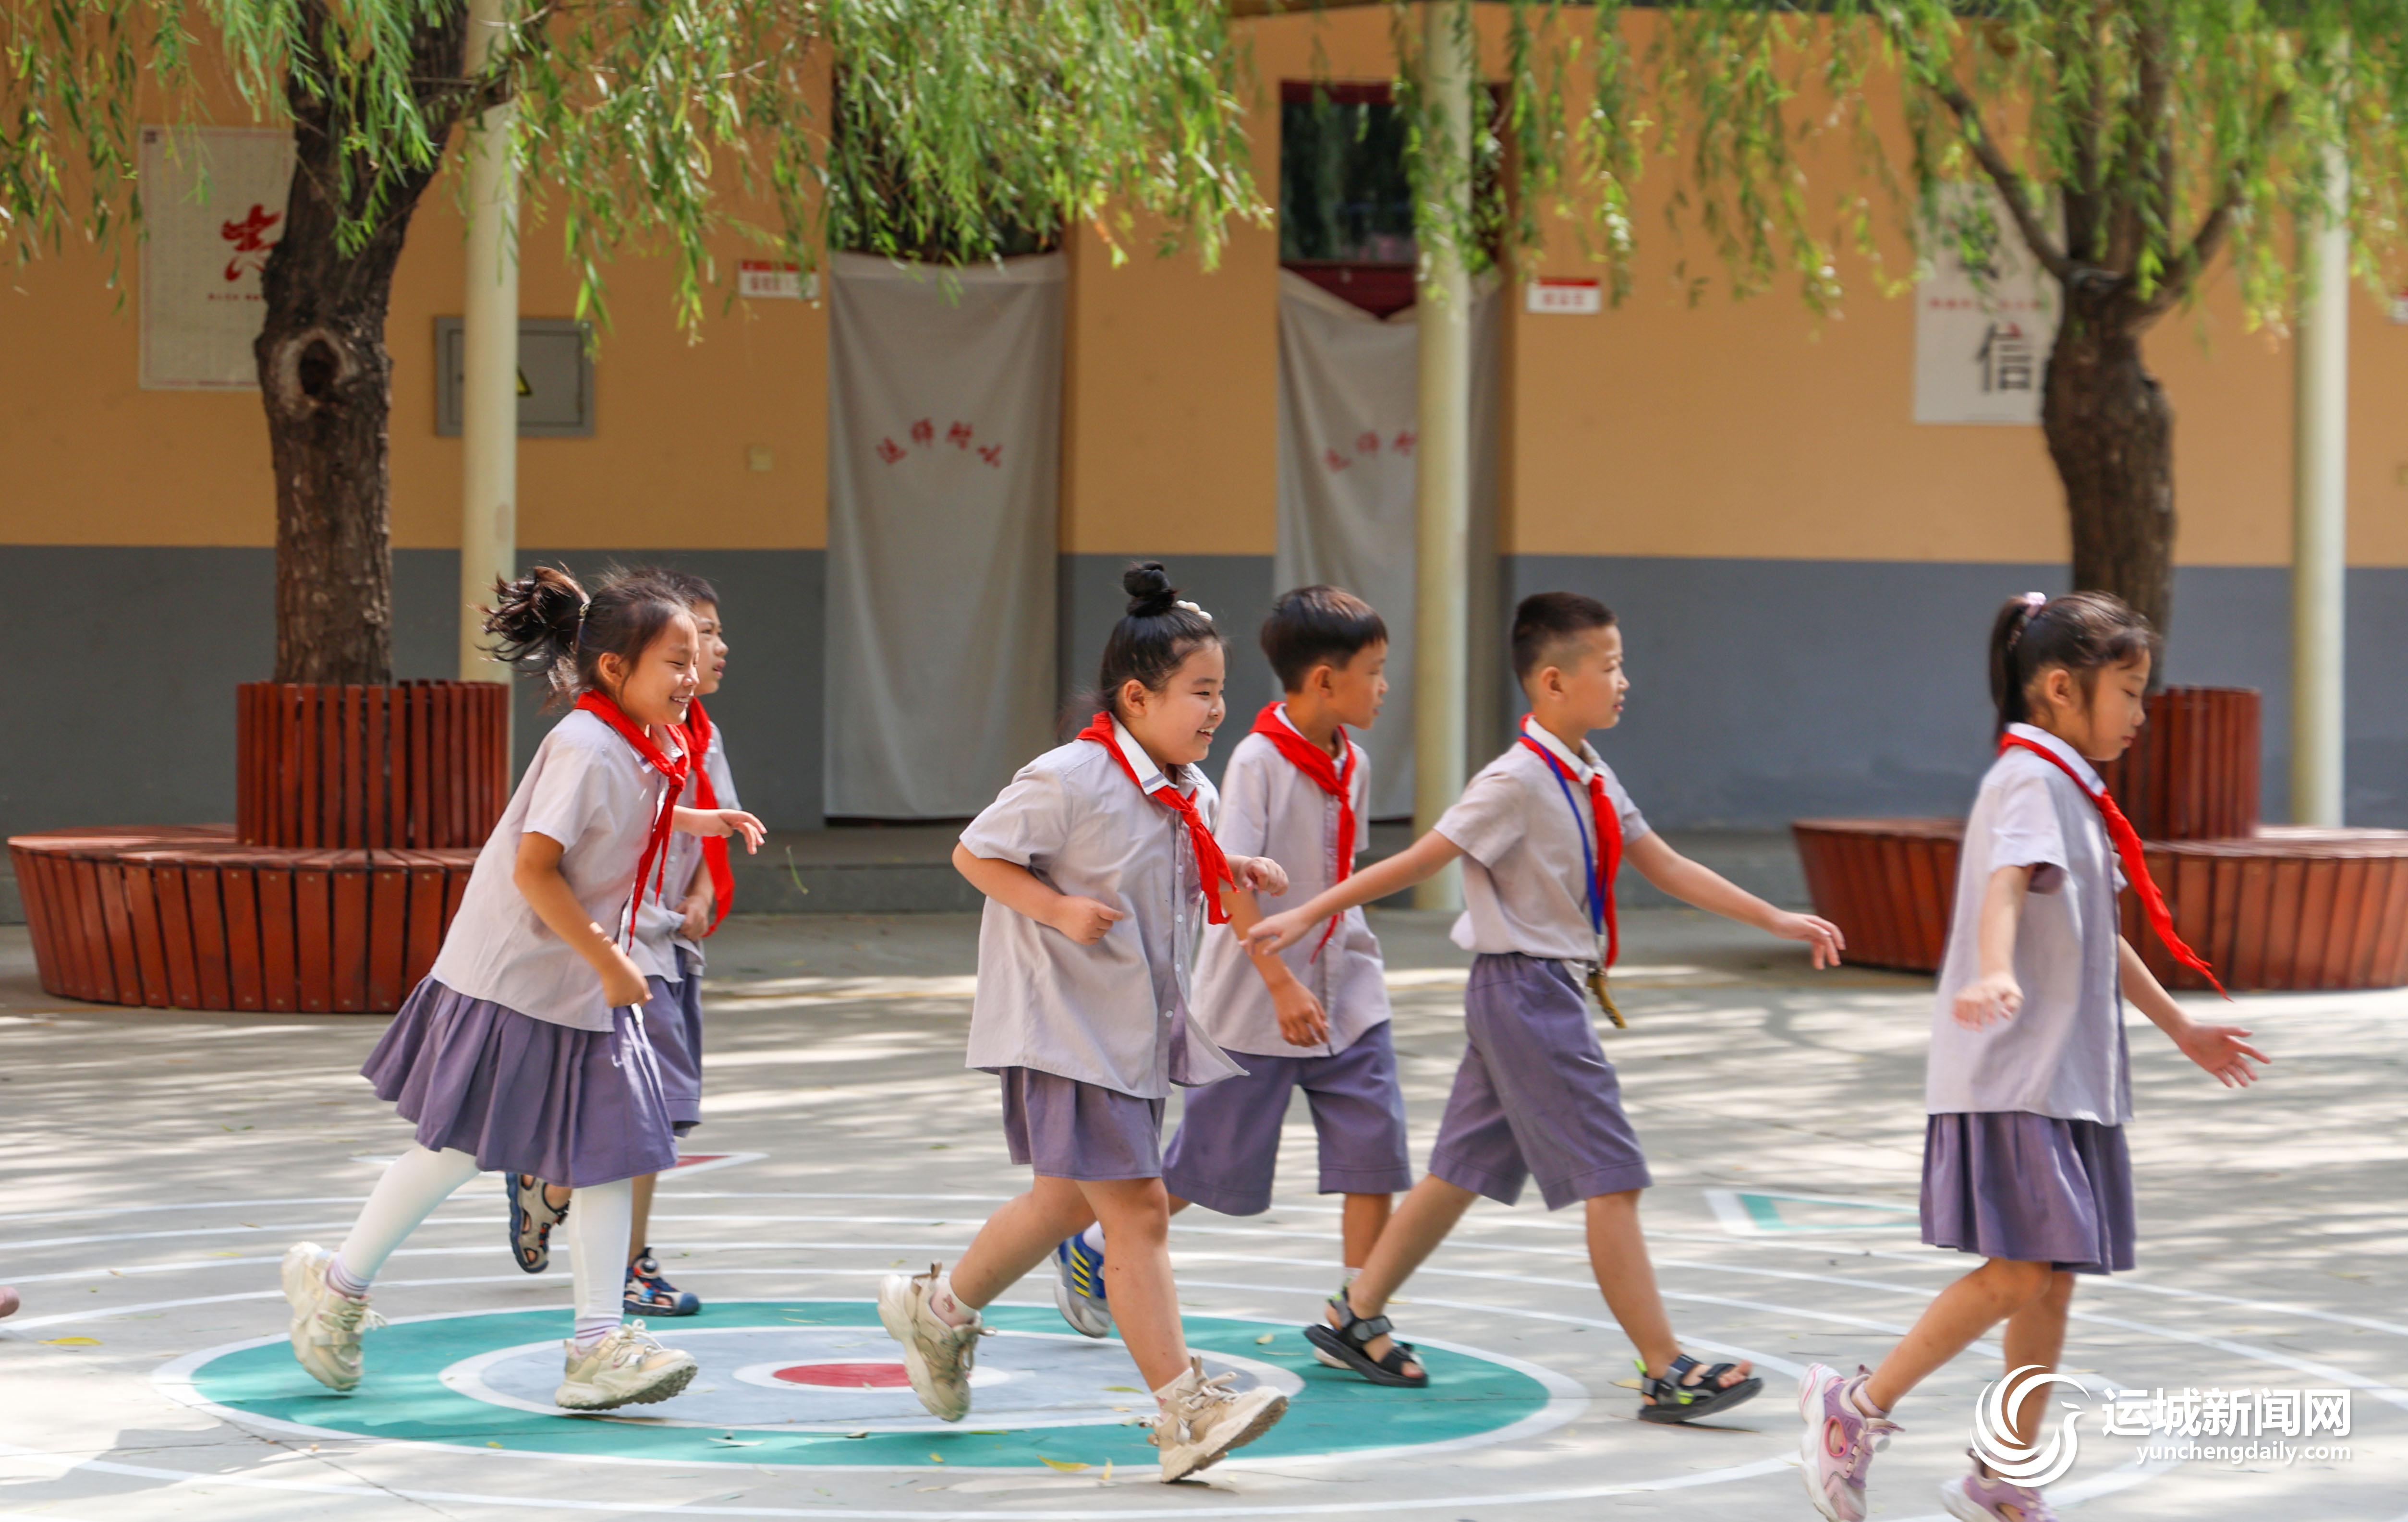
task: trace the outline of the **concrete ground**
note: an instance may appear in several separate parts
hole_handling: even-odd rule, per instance
[[[1675,1515],[1804,1519],[1792,1381],[1803,1363],[1871,1361],[1967,1259],[1920,1246],[1914,1228],[1928,981],[1861,971],[1810,974],[1797,951],[1683,910],[1631,912],[1620,990],[1635,1029],[1606,1037],[1657,1178],[1644,1215],[1674,1317],[1692,1349],[1755,1358],[1770,1387],[1759,1401],[1692,1430],[1636,1422],[1627,1348],[1587,1277],[1577,1214],[1482,1204],[1394,1311],[1434,1359],[1428,1392],[1380,1391],[1312,1364],[1295,1330],[1335,1280],[1335,1212],[1314,1194],[1312,1127],[1291,1113],[1274,1209],[1255,1219],[1184,1215],[1172,1236],[1194,1341],[1221,1367],[1296,1392],[1285,1424],[1194,1485],[1157,1486],[1131,1415],[1144,1400],[1118,1346],[1066,1337],[1039,1277],[1009,1297],[968,1422],[938,1431],[888,1380],[893,1351],[861,1309],[879,1274],[950,1257],[1025,1176],[1005,1159],[993,1080],[960,1069],[976,930],[968,916],[733,920],[713,946],[706,1122],[662,1188],[654,1238],[673,1277],[711,1302],[701,1317],[658,1328],[704,1358],[705,1375],[679,1400],[596,1420],[549,1408],[569,1280],[514,1272],[494,1180],[457,1195],[386,1270],[361,1391],[325,1395],[289,1362],[275,1262],[292,1240],[335,1242],[405,1129],[354,1074],[379,1020],[172,1015],[71,1006],[39,992],[22,930],[0,931],[0,1261],[26,1305],[0,1327],[0,1515],[69,1521],[436,1517],[1432,1517],[1437,1522]],[[2140,1271],[2081,1286],[2066,1363],[2095,1397],[2112,1384],[2222,1411],[2227,1392],[2333,1391],[2350,1424],[2249,1458],[2149,1457],[2086,1415],[2057,1507],[2076,1516],[2408,1522],[2408,1138],[2401,1124],[2408,995],[2244,997],[2233,1011],[2279,1060],[2262,1086],[2227,1093],[2135,1021]],[[1416,1160],[1425,1157],[1458,1054],[1462,958],[1426,916],[1383,914]],[[1936,1517],[1938,1485],[1960,1472],[1976,1392],[1999,1372],[1996,1351],[1964,1357],[1916,1391],[1872,1477],[1876,1517]]]

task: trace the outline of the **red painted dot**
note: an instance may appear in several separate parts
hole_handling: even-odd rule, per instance
[[[782,1382],[810,1386],[850,1388],[887,1388],[907,1387],[910,1381],[905,1367],[899,1362],[823,1362],[792,1366],[775,1371],[773,1377]]]

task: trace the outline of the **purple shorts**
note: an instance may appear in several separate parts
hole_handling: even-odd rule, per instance
[[[1526,1179],[1535,1174],[1546,1207],[1554,1211],[1585,1199],[1647,1188],[1652,1181],[1641,1147],[1621,1106],[1616,1074],[1603,1054],[1583,990],[1560,962],[1512,954],[1483,954],[1474,960],[1466,993],[1467,1051],[1454,1086],[1427,1169],[1428,1174],[1510,1205],[1516,1201]]]
[[[1043,1176],[1095,1181],[1157,1178],[1163,1174],[1160,1134],[1165,1101],[1138,1098],[1116,1090],[1033,1069],[1015,1067],[1001,1070],[1004,1129],[1011,1160]]]
[[[1168,1151],[1163,1175],[1170,1193],[1224,1215],[1260,1215],[1270,1203],[1283,1122],[1294,1088],[1306,1091],[1319,1144],[1319,1193],[1390,1194],[1412,1187],[1405,1115],[1389,1024],[1383,1020],[1341,1052],[1327,1056],[1230,1053],[1247,1074],[1186,1092],[1182,1120]]]
[[[2135,1215],[2129,1159],[2121,1127],[2019,1112],[1931,1114],[1928,1118],[1921,1204],[1922,1240],[1927,1244],[2014,1261],[2047,1262],[2057,1271],[2096,1273],[2130,1271],[2134,1266]]]
[[[681,980],[673,986],[656,978],[649,979],[652,994],[643,1007],[644,1028],[659,1066],[664,1098],[675,1134],[684,1136],[700,1121],[702,1032],[698,970],[688,966],[689,954],[681,947],[674,949]]]

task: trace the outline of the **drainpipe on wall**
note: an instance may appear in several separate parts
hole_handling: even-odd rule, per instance
[[[486,656],[479,605],[491,602],[495,578],[514,578],[516,555],[515,493],[519,357],[518,179],[509,153],[515,106],[505,102],[485,111],[467,136],[467,220],[464,303],[462,419],[463,460],[459,675],[461,679],[509,682],[510,672]],[[464,63],[468,78],[480,76],[503,32],[505,0],[471,0]]]
[[[2320,223],[2301,230],[2305,289],[2299,320],[2295,384],[2291,819],[2297,824],[2340,827],[2344,822],[2344,704],[2349,258],[2346,159],[2337,151],[2332,157],[2329,210]]]
[[[1459,795],[1466,780],[1470,367],[1470,287],[1458,237],[1468,220],[1471,189],[1471,91],[1476,66],[1469,5],[1437,4],[1426,7],[1426,98],[1445,127],[1426,135],[1423,152],[1446,154],[1450,163],[1428,164],[1424,184],[1443,189],[1447,225],[1422,233],[1423,282],[1416,319],[1419,365],[1415,647],[1414,828],[1417,835],[1429,830]],[[1462,904],[1459,863],[1417,887],[1413,897],[1418,909],[1455,910]]]

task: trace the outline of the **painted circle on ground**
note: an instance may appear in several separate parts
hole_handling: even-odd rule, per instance
[[[842,1388],[893,1388],[908,1387],[908,1370],[899,1362],[874,1363],[824,1361],[794,1365],[773,1371],[770,1376],[781,1383]]]
[[[193,1397],[239,1421],[330,1436],[678,1464],[714,1462],[842,1467],[945,1465],[1009,1469],[1070,1464],[1151,1466],[1156,1457],[1139,1420],[1154,1408],[1122,1344],[1068,1334],[1050,1307],[991,1306],[971,1415],[959,1425],[928,1417],[907,1387],[878,1383],[894,1348],[866,1301],[715,1302],[697,1316],[654,1327],[666,1344],[695,1354],[702,1373],[672,1401],[601,1414],[567,1414],[550,1403],[561,1373],[557,1310],[439,1316],[397,1321],[369,1336],[365,1383],[347,1396],[323,1389],[297,1366],[282,1340],[194,1356],[180,1373]],[[1429,1349],[1430,1388],[1386,1390],[1319,1364],[1293,1325],[1194,1315],[1184,1319],[1189,1344],[1211,1375],[1230,1375],[1238,1388],[1268,1384],[1290,1395],[1288,1416],[1246,1451],[1248,1459],[1293,1458],[1472,1442],[1568,1418],[1582,1396],[1524,1363],[1461,1348]],[[873,1371],[867,1386],[779,1379],[790,1369],[809,1373],[848,1366]]]

